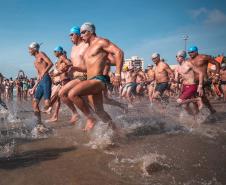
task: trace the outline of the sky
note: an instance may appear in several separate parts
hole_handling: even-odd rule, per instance
[[[124,52],[126,58],[133,56],[138,56],[144,59],[145,65],[152,64],[150,57],[152,53],[157,52],[170,64],[176,64],[175,57],[177,51],[185,48],[184,36],[188,35],[187,47],[196,45],[200,53],[212,55],[226,54],[226,0],[173,0],[169,1],[165,0],[86,0],[81,1],[73,0],[56,0],[52,1],[48,0],[11,0],[5,1],[1,0],[0,13],[0,46],[1,50],[0,63],[0,72],[7,77],[16,77],[19,70],[21,69],[30,77],[36,76],[36,72],[34,68],[34,57],[30,56],[28,52],[28,45],[34,41],[42,43],[41,48],[50,58],[53,62],[57,61],[52,52],[56,46],[62,46],[69,54],[72,46],[69,37],[69,31],[71,27],[81,25],[85,22],[91,22],[95,24],[97,35],[108,39],[120,47]]]

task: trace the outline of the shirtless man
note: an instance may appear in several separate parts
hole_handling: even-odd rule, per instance
[[[221,89],[222,89],[224,97],[224,101],[226,101],[226,63],[221,63],[220,78]]]
[[[44,100],[45,108],[49,108],[50,103],[51,91],[51,86],[52,84],[51,79],[48,73],[53,64],[46,54],[43,52],[39,51],[40,46],[38,43],[34,42],[32,42],[29,46],[29,53],[36,58],[35,59],[34,65],[37,71],[38,77],[37,76],[37,81],[33,88],[31,89],[30,90],[30,94],[34,94],[34,98],[32,104],[34,113],[37,119],[37,128],[41,131],[44,129],[43,125],[41,121],[41,115],[39,107],[39,103],[42,97],[44,96]]]
[[[51,99],[51,104],[50,102],[51,107],[53,106],[56,101],[56,104],[55,111],[52,116],[47,122],[54,122],[58,120],[58,116],[61,103],[59,95],[58,95],[60,90],[62,86],[66,85],[70,80],[68,74],[68,70],[71,64],[71,63],[67,58],[63,49],[61,46],[59,46],[54,49],[54,54],[58,59],[56,63],[55,64],[55,68],[50,74],[53,80],[52,94]]]
[[[169,87],[169,77],[170,75],[173,79],[174,77],[174,75],[172,70],[167,63],[166,63],[161,60],[160,59],[160,54],[156,53],[153,53],[152,56],[152,61],[156,64],[155,73],[155,78],[156,84],[155,91],[152,98],[155,99],[161,98],[163,94]]]
[[[190,57],[189,61],[192,63],[194,67],[199,69],[200,70],[204,77],[204,81],[203,85],[204,91],[206,86],[210,85],[212,84],[208,84],[208,78],[207,73],[208,63],[214,64],[216,67],[216,74],[218,77],[219,79],[220,65],[215,59],[208,55],[200,54],[198,52],[198,48],[195,46],[189,48],[188,53]],[[204,92],[202,98],[203,103],[206,105],[209,110],[210,110],[211,114],[215,113],[216,111],[211,105],[205,94],[205,91]],[[195,79],[198,84],[199,76],[198,78],[198,73],[195,72]]]
[[[69,97],[85,115],[87,119],[86,125],[84,130],[87,131],[93,128],[95,123],[95,118],[91,115],[88,104],[82,99],[82,96],[88,96],[89,102],[97,115],[101,118],[101,120],[107,123],[114,128],[115,126],[107,112],[104,112],[102,91],[106,88],[107,79],[103,74],[106,63],[108,60],[108,56],[109,54],[113,55],[115,60],[116,66],[116,70],[114,84],[118,86],[120,82],[120,78],[122,65],[123,61],[123,54],[122,50],[108,40],[100,37],[96,36],[95,30],[95,26],[91,23],[84,23],[81,27],[81,36],[84,42],[88,44],[88,48],[86,50],[84,54],[84,59],[87,70],[87,80],[81,82],[74,87],[69,93]]]
[[[14,85],[14,81],[11,76],[9,80],[10,86],[10,98],[12,101],[13,97],[13,93]]]
[[[16,90],[17,100],[22,100],[22,97],[23,93],[22,95],[23,89],[23,85],[22,87],[21,78],[20,80],[17,76],[17,79],[15,81]]]
[[[147,78],[148,90],[148,94],[150,102],[154,101],[153,100],[152,98],[153,96],[155,84],[155,72],[153,68],[153,65],[149,65],[147,71],[147,76],[146,74]]]
[[[135,72],[133,67],[131,65],[128,69],[128,71],[126,71],[124,75],[125,81],[125,85],[122,87],[121,96],[124,97],[131,103],[133,102],[133,95],[135,95],[136,91],[136,85],[137,87],[136,81],[137,73]]]
[[[201,108],[201,98],[194,98],[194,97],[197,91],[201,97],[203,94],[203,88],[202,90],[203,84],[203,74],[199,69],[194,67],[189,61],[186,61],[186,52],[182,50],[177,52],[176,58],[179,64],[180,65],[175,68],[175,79],[177,83],[179,80],[179,73],[182,77],[182,81],[183,79],[182,85],[183,83],[182,90],[182,91],[178,99],[177,98],[177,102],[179,105],[186,104],[185,110],[186,110],[191,114],[192,112],[189,106],[189,103],[192,102],[196,105],[197,101],[199,104],[199,108]],[[195,71],[199,76],[199,84],[197,87],[197,84],[195,82]],[[197,108],[195,113],[197,113],[198,112]]]
[[[136,81],[137,86],[136,87],[136,94],[139,95],[143,95],[144,90],[145,92],[146,86],[146,76],[144,72],[143,72],[141,68],[138,68],[137,72]]]
[[[80,28],[76,26],[75,26],[71,28],[70,33],[70,38],[72,43],[74,44],[72,48],[71,54],[71,58],[72,66],[70,70],[70,71],[72,78],[70,82],[63,86],[59,92],[60,99],[69,107],[72,112],[72,116],[70,122],[72,123],[76,123],[79,118],[79,116],[75,107],[73,101],[70,100],[68,96],[69,91],[75,87],[78,83],[87,79],[87,77],[85,73],[86,69],[83,56],[84,56],[84,53],[88,46],[88,44],[83,42],[80,35]]]

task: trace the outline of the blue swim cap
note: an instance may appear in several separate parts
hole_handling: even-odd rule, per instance
[[[198,52],[198,48],[195,46],[193,46],[188,49],[188,53],[191,52]]]
[[[70,34],[75,34],[80,36],[80,27],[76,26],[72,27],[70,30]]]
[[[57,47],[53,50],[56,52],[58,52],[63,53],[64,51],[62,47],[60,46]]]

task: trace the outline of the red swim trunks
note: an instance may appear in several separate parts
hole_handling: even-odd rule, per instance
[[[189,99],[193,96],[194,96],[197,91],[197,86],[198,85],[194,84],[189,85],[183,84],[181,95],[179,96],[179,100],[180,99],[184,100]]]

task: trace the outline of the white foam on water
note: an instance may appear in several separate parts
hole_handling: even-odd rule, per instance
[[[98,121],[95,126],[91,132],[90,135],[90,140],[88,144],[85,145],[88,146],[92,148],[93,149],[99,149],[97,148],[103,149],[109,146],[115,145],[114,144],[113,139],[114,135],[114,131],[107,126],[109,125],[105,123]]]
[[[168,167],[170,166],[168,164],[164,164],[159,160],[165,160],[166,158],[166,156],[164,155],[160,155],[156,153],[152,153],[144,156],[140,159],[141,165],[141,170],[144,176],[150,176],[150,172],[147,171],[149,170],[147,170],[150,165],[155,164],[159,164],[159,166]]]
[[[12,142],[4,144],[3,146],[0,146],[0,157],[8,157],[12,156],[15,152],[15,141],[13,140]]]
[[[217,181],[216,177],[214,177],[210,180],[207,180],[202,178],[200,179],[192,179],[187,182],[183,183],[185,185],[192,185],[196,184],[203,185],[223,185],[223,184]]]
[[[155,165],[157,164],[164,169],[169,168],[169,165],[162,162],[162,161],[166,159],[166,156],[164,155],[160,155],[156,153],[150,153],[148,154],[143,156],[139,156],[132,158],[128,158],[120,157],[116,155],[115,159],[114,159],[108,163],[108,167],[115,173],[118,175],[133,179],[136,179],[139,183],[140,184],[145,184],[145,181],[150,178],[151,178],[150,172],[147,171],[148,167],[153,164]]]
[[[18,123],[22,121],[15,115],[10,113],[9,113],[7,117],[7,121],[10,123]]]

